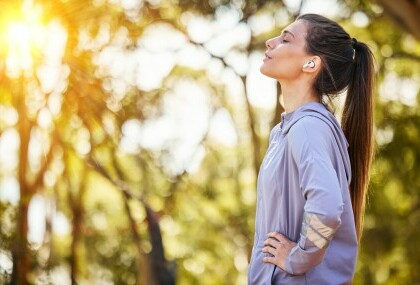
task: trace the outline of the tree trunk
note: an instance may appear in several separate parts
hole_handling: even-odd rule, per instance
[[[161,232],[156,213],[152,210],[149,206],[145,205],[146,215],[146,219],[148,223],[148,228],[150,240],[152,245],[152,249],[149,256],[151,260],[152,270],[154,277],[156,280],[158,285],[175,285],[175,268],[169,268],[164,256],[164,249]]]
[[[391,0],[379,0],[377,1],[384,9],[385,13],[389,16],[407,32],[409,33],[417,39],[420,39],[420,1],[404,0],[399,1]]]
[[[248,116],[249,123],[249,127],[251,134],[252,143],[253,159],[253,163],[255,175],[255,177],[258,177],[259,170],[261,161],[260,150],[261,152],[260,145],[260,141],[257,133],[255,119],[253,113],[252,107],[247,95],[246,84],[246,76],[241,76],[241,78],[243,85],[246,104]]]
[[[141,239],[137,228],[137,224],[134,218],[131,213],[128,201],[129,201],[130,197],[129,193],[122,188],[125,211],[129,220],[132,237],[138,253],[137,256],[137,264],[138,268],[137,285],[158,285],[152,273],[150,261],[147,255],[146,256],[141,246]]]
[[[17,232],[17,237],[12,248],[12,252],[13,266],[12,276],[10,284],[13,285],[25,285],[29,284],[27,280],[27,274],[29,270],[30,264],[30,260],[28,252],[27,244],[28,222],[28,202],[20,200],[19,207],[18,221]]]
[[[72,224],[72,238],[70,258],[70,269],[71,267],[70,274],[71,284],[73,285],[77,285],[78,264],[77,251],[77,246],[78,246],[81,235],[82,212],[81,205],[77,205],[79,204],[73,202],[72,205],[72,211],[73,215]]]
[[[279,82],[277,82],[276,102],[275,114],[273,120],[271,124],[271,129],[277,124],[279,123],[281,119],[281,115],[284,111],[284,107],[282,106],[280,102],[281,90],[281,86]]]
[[[70,266],[71,270],[70,275],[72,285],[77,285],[77,278],[79,266],[78,247],[82,235],[83,217],[83,206],[84,194],[86,189],[86,185],[87,171],[83,170],[83,175],[78,191],[74,191],[78,194],[72,194],[73,192],[69,188],[69,198],[73,216],[72,225],[72,239],[70,259]],[[72,183],[69,183],[70,188]]]
[[[27,278],[30,267],[30,256],[28,252],[27,238],[28,234],[28,211],[29,203],[33,195],[33,189],[28,188],[28,183],[26,179],[28,160],[28,151],[30,135],[30,124],[26,114],[25,94],[24,89],[24,81],[21,77],[18,84],[18,89],[15,95],[18,103],[19,117],[19,122],[18,129],[20,137],[19,160],[18,176],[20,196],[18,208],[16,239],[12,248],[13,268],[11,284],[16,285],[24,285],[29,284]]]

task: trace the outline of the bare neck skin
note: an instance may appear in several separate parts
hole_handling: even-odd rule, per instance
[[[296,109],[302,105],[309,102],[319,102],[319,97],[312,91],[311,84],[309,78],[303,78],[299,80],[289,81],[284,81],[280,82],[281,84],[283,98],[285,111],[287,113],[293,112]]]

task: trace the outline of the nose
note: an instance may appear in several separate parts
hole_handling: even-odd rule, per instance
[[[265,44],[267,45],[265,46],[269,49],[273,49],[275,45],[274,40],[276,38],[270,38],[272,39],[268,39]]]

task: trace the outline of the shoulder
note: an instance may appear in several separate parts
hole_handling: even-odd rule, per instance
[[[301,140],[310,139],[311,141],[316,140],[328,140],[333,134],[331,126],[324,120],[316,116],[308,115],[303,117],[296,121],[294,125],[290,128],[289,133],[289,137]]]
[[[308,157],[319,156],[324,157],[329,154],[330,154],[334,137],[332,129],[328,123],[319,117],[309,115],[301,118],[291,127],[287,135],[290,147],[293,155],[298,158],[303,155],[308,158]]]
[[[273,127],[269,135],[269,142],[271,142],[272,141],[274,137],[276,132],[278,131],[280,127],[280,123],[279,123]]]

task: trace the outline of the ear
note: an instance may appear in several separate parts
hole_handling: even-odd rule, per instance
[[[302,71],[306,73],[317,73],[321,68],[321,60],[319,56],[313,56],[311,57],[306,59],[306,60],[302,66]]]

